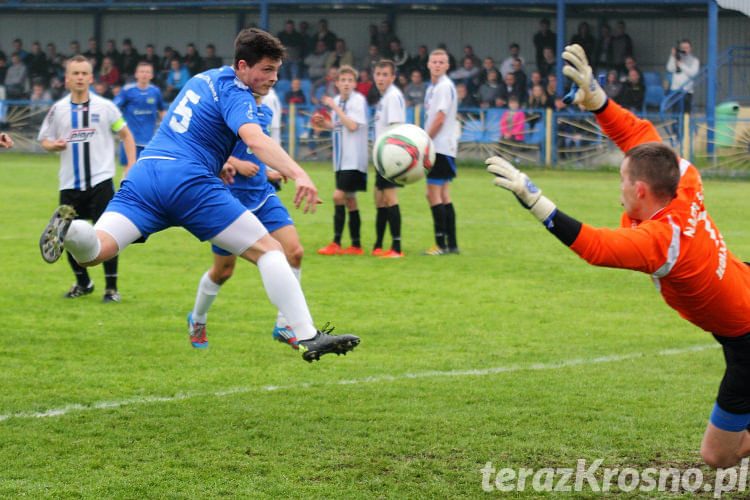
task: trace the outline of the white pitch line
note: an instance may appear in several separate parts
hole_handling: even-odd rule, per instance
[[[427,378],[479,376],[528,370],[551,370],[582,365],[589,365],[614,362],[650,356],[669,356],[702,351],[719,347],[719,344],[705,344],[685,348],[664,350],[651,354],[642,352],[619,355],[574,359],[553,363],[539,363],[528,365],[514,365],[477,369],[441,371],[431,371],[393,375],[383,375],[354,379],[315,383],[305,383],[290,385],[272,385],[234,388],[222,391],[177,393],[171,396],[150,396],[94,403],[90,405],[73,404],[38,412],[22,412],[10,414],[0,414],[0,421],[11,419],[45,418],[63,416],[76,411],[86,411],[116,408],[124,406],[171,402],[201,397],[220,397],[251,392],[270,392],[284,390],[295,390],[334,385],[352,385]]]

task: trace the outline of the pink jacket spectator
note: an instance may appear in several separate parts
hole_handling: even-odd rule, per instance
[[[524,112],[519,110],[518,111],[506,110],[503,114],[500,121],[500,126],[501,138],[507,135],[512,135],[512,139],[518,141],[523,141],[524,137],[524,126],[526,118]]]

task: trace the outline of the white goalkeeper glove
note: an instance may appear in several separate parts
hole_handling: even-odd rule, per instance
[[[595,78],[591,67],[588,62],[585,52],[581,46],[577,44],[565,46],[562,57],[571,64],[565,66],[562,71],[569,78],[577,85],[578,89],[574,89],[568,94],[564,100],[568,103],[582,104],[588,111],[597,111],[602,109],[607,103],[608,97]]]
[[[550,221],[556,211],[556,207],[553,202],[541,194],[541,190],[533,183],[525,173],[521,172],[505,159],[497,156],[489,157],[486,161],[488,171],[496,176],[493,182],[493,184],[513,192],[520,203],[526,208],[539,220],[546,226],[549,227]]]

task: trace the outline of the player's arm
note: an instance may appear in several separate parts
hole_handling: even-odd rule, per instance
[[[605,133],[616,143],[621,150],[626,151],[637,145],[648,142],[661,142],[661,138],[651,122],[640,119],[610,99],[599,85],[587,60],[585,53],[580,45],[574,44],[566,47],[562,56],[570,64],[563,67],[563,73],[575,83],[571,91],[564,99],[568,103],[582,104],[586,109],[595,113],[597,120]]]
[[[118,129],[117,133],[123,144],[127,160],[127,164],[124,169],[122,179],[126,177],[129,170],[136,161],[136,148],[134,138],[127,125],[126,125]]]
[[[445,121],[446,115],[443,111],[438,111],[435,115],[435,117],[428,130],[426,131],[430,137],[430,138],[434,138],[439,132],[443,125]]]
[[[352,132],[358,129],[359,125],[356,121],[347,115],[345,113],[335,102],[331,97],[327,96],[323,96],[321,100],[322,104],[328,107],[335,112],[345,127]]]
[[[58,152],[64,150],[67,146],[67,142],[63,139],[49,140],[51,139],[43,139],[41,142],[42,146],[46,151],[53,152]]]
[[[636,228],[620,228],[616,229],[594,228],[571,217],[559,210],[553,202],[541,194],[541,190],[523,173],[501,157],[493,157],[486,160],[488,171],[496,176],[492,183],[514,193],[519,202],[526,208],[553,234],[563,243],[592,265],[629,269],[649,273],[653,273],[665,263],[672,238],[672,229],[661,223],[643,224]]]
[[[294,200],[295,207],[299,208],[303,201],[305,201],[304,212],[310,211],[314,212],[317,204],[322,203],[318,195],[318,190],[309,176],[273,139],[264,133],[260,125],[253,123],[245,123],[239,127],[238,134],[243,141],[263,163],[295,181],[296,189]]]
[[[253,162],[246,160],[241,160],[233,156],[229,156],[226,163],[233,167],[235,171],[242,175],[247,177],[251,177],[255,175],[259,172],[259,166]]]
[[[14,143],[13,141],[8,134],[4,133],[0,133],[0,147],[7,149],[11,147],[13,147]]]

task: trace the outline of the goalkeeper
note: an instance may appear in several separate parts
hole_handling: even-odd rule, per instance
[[[651,123],[638,118],[609,99],[597,83],[582,48],[576,44],[566,47],[562,57],[570,63],[562,71],[579,86],[570,95],[572,101],[595,113],[599,125],[626,154],[620,166],[622,201],[625,211],[618,229],[594,228],[563,213],[522,173],[505,160],[495,157],[487,159],[488,171],[496,175],[494,184],[513,192],[521,203],[561,241],[588,262],[595,265],[636,270],[649,274],[668,305],[689,321],[711,333],[723,347],[726,369],[701,445],[702,458],[712,467],[731,467],[750,454],[750,267],[729,252],[721,235],[706,210],[700,174],[690,162],[677,156],[665,145]]]

